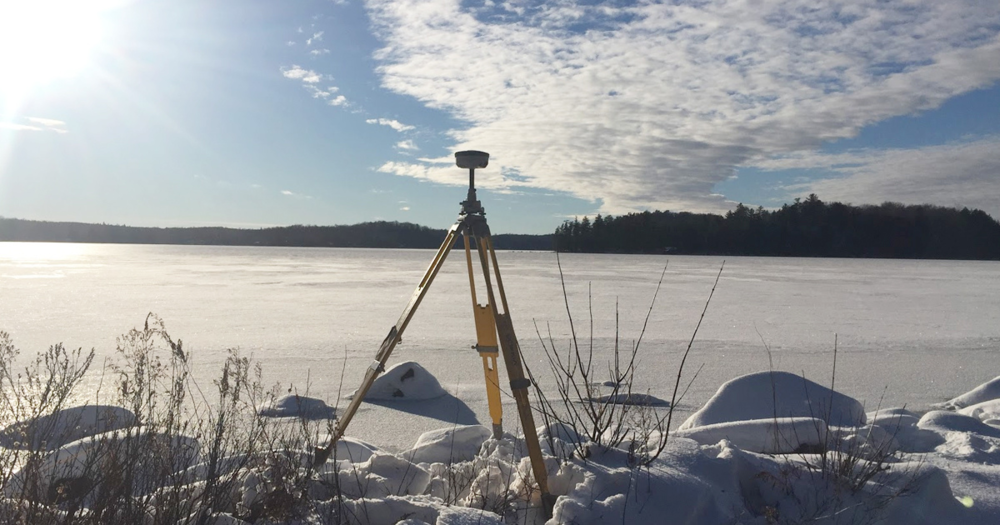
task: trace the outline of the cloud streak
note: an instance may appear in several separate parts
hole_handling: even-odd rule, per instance
[[[30,124],[19,124],[11,122],[0,122],[0,129],[4,129],[16,131],[49,131],[61,134],[68,133],[65,122],[60,120],[36,117],[24,117],[25,121],[30,122]]]
[[[366,5],[383,47],[376,54],[383,87],[445,111],[469,125],[452,133],[454,149],[486,149],[495,155],[477,183],[498,189],[521,186],[567,191],[579,197],[602,202],[602,211],[617,213],[647,208],[719,211],[732,205],[711,190],[742,166],[762,166],[772,159],[814,151],[826,141],[853,136],[863,127],[888,118],[934,108],[955,95],[988,86],[1000,78],[1000,12],[992,2],[920,0],[904,2],[816,0],[720,0],[712,2],[577,5],[569,2],[522,1],[466,8],[457,0],[369,0]],[[388,162],[378,171],[449,184],[464,184],[462,173],[428,164]],[[887,155],[864,157],[872,174],[880,170]],[[831,193],[843,187],[832,181],[818,186]],[[869,177],[858,170],[848,177],[860,184]],[[503,170],[517,171],[516,179],[499,174]],[[953,184],[973,184],[960,177]],[[914,186],[930,180],[914,178]]]
[[[290,68],[281,68],[282,74],[285,78],[301,81],[304,88],[315,98],[326,100],[329,105],[334,106],[349,106],[350,104],[346,97],[342,95],[335,95],[340,89],[336,86],[330,86],[325,89],[321,88],[318,84],[325,79],[331,78],[314,71],[305,69],[297,65],[294,65]]]
[[[376,119],[367,119],[365,123],[371,124],[375,124],[389,127],[398,132],[403,132],[415,129],[415,127],[411,125],[407,125],[402,123],[397,120],[381,118]]]
[[[967,142],[914,149],[867,150],[830,155],[805,153],[774,159],[761,165],[765,169],[823,168],[835,175],[821,180],[790,185],[785,188],[791,195],[818,194],[826,200],[834,200],[859,204],[892,201],[908,204],[934,203],[942,205],[983,209],[996,218],[1000,218],[1000,137],[988,137]]]

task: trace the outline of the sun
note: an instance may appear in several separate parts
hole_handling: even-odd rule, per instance
[[[46,84],[54,80],[73,76],[90,65],[92,54],[102,37],[101,11],[108,6],[105,0],[0,0],[0,95],[24,94],[27,90]]]

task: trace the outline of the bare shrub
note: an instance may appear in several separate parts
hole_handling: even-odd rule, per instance
[[[635,370],[640,348],[667,269],[664,265],[638,337],[629,347],[624,348],[620,339],[618,305],[615,305],[615,338],[607,368],[607,380],[600,381],[594,363],[595,353],[592,296],[588,293],[590,329],[589,340],[582,351],[569,304],[562,267],[557,254],[557,263],[571,335],[564,355],[557,349],[549,327],[544,338],[536,322],[536,332],[546,356],[556,383],[556,401],[550,401],[528,370],[545,427],[555,424],[570,430],[565,433],[572,445],[574,456],[585,459],[591,455],[590,446],[597,446],[604,450],[627,444],[629,466],[646,466],[659,457],[666,445],[674,408],[680,398],[678,394],[684,366],[722,272],[720,268],[707,301],[680,363],[671,400],[663,414],[646,401],[650,398],[633,391]],[[551,453],[567,458],[559,449],[550,432],[547,438]]]
[[[209,396],[190,378],[189,357],[180,340],[171,339],[160,319],[150,313],[142,329],[133,329],[117,339],[116,359],[104,370],[112,379],[110,402],[135,416],[126,425],[67,443],[62,432],[75,423],[55,416],[70,405],[76,389],[92,363],[93,352],[67,351],[60,345],[53,346],[22,371],[14,370],[18,351],[6,333],[0,333],[0,398],[7,427],[2,435],[17,443],[22,451],[3,442],[0,448],[0,483],[4,493],[4,522],[27,523],[205,523],[222,511],[251,521],[265,518],[277,522],[292,520],[313,510],[308,493],[318,478],[305,451],[318,443],[319,422],[301,420],[277,421],[260,415],[260,409],[276,400],[277,388],[263,388],[260,367],[231,349]],[[326,514],[330,523],[341,521],[334,512]]]

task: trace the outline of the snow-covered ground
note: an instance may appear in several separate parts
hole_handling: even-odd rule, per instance
[[[621,446],[607,447],[591,442],[559,423],[537,429],[544,450],[549,492],[556,497],[550,520],[544,516],[538,491],[531,489],[531,469],[522,436],[507,434],[498,440],[482,425],[453,425],[423,434],[409,450],[396,454],[348,437],[338,444],[336,456],[312,474],[308,501],[290,522],[312,524],[337,515],[351,523],[452,525],[492,523],[573,524],[635,523],[736,524],[750,525],[816,523],[840,524],[883,523],[889,525],[952,524],[994,524],[1000,517],[997,485],[1000,480],[1000,430],[993,411],[977,409],[997,401],[994,382],[979,387],[921,416],[900,407],[864,413],[858,401],[789,373],[765,372],[742,376],[722,385],[708,403],[685,421],[660,453],[655,452],[660,435],[653,433],[648,441],[629,439]],[[119,441],[138,437],[119,428],[101,435],[94,418],[74,409],[53,416],[56,422],[81,421],[81,426],[55,424],[56,436],[88,435],[52,451],[41,463],[42,480],[86,477],[85,467],[99,449],[94,442],[108,435]],[[215,524],[268,523],[274,520],[246,518],[275,488],[267,469],[243,468],[230,502],[216,503]],[[197,463],[198,444],[185,437],[165,445],[179,449],[185,465]],[[282,417],[314,416],[316,403],[286,403]],[[187,468],[190,484],[183,490],[195,495],[204,488],[204,468]],[[4,496],[13,497],[24,480],[16,473],[4,488]],[[10,506],[9,500],[0,499],[0,515]],[[102,408],[108,417],[124,411]],[[583,444],[587,454],[572,453]],[[391,403],[409,403],[398,396]]]
[[[987,383],[1000,373],[1000,265],[992,262],[730,258],[686,367],[684,383],[701,372],[676,408],[675,428],[700,409],[695,421],[676,434],[658,462],[640,477],[624,466],[625,451],[602,452],[553,474],[553,484],[565,492],[562,515],[580,523],[621,522],[622,513],[657,517],[625,522],[662,523],[665,516],[691,516],[689,523],[767,523],[761,516],[815,512],[808,494],[788,494],[787,487],[807,487],[814,495],[829,489],[789,479],[791,466],[811,459],[801,455],[765,456],[752,450],[785,451],[789,433],[807,445],[822,438],[848,444],[887,436],[910,462],[891,469],[901,483],[920,479],[921,492],[888,507],[899,523],[975,523],[995,523],[1000,517],[1000,455],[998,386]],[[0,243],[0,325],[27,354],[57,342],[98,349],[98,362],[113,351],[115,336],[140,323],[148,310],[158,313],[192,353],[197,381],[209,385],[230,347],[239,347],[263,364],[267,379],[332,405],[353,393],[378,346],[404,306],[432,253],[423,251],[76,245]],[[347,434],[395,458],[366,467],[371,473],[392,464],[422,439],[419,457],[434,458],[434,442],[450,429],[489,424],[480,360],[470,347],[475,338],[463,258],[453,256],[443,269],[389,364],[416,362],[426,374],[420,382],[441,388],[429,400],[391,399],[402,384],[387,388],[390,399],[364,404]],[[563,255],[562,262],[578,335],[589,339],[588,296],[592,298],[597,362],[607,362],[615,335],[615,302],[619,303],[621,341],[635,341],[666,256]],[[679,360],[723,259],[719,257],[671,257],[663,286],[643,341],[634,391],[669,400]],[[527,362],[545,389],[553,386],[532,321],[564,350],[569,332],[553,253],[500,253],[499,257],[515,325]],[[837,342],[835,390],[847,398],[852,421],[816,424],[814,414],[779,414],[779,422],[757,413],[748,423],[749,407],[711,410],[718,387],[740,376],[772,368],[828,386],[832,381],[834,336]],[[519,467],[517,439],[489,443],[483,454]],[[418,515],[434,501],[425,495],[403,502],[383,501]],[[466,430],[462,454],[473,454],[483,430]],[[440,473],[428,462],[426,492],[441,491]],[[518,435],[514,407],[505,396],[505,430]]]

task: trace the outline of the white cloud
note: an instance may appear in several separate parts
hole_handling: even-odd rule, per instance
[[[398,209],[401,211],[410,211],[410,207],[408,206],[403,206]]]
[[[564,2],[516,2],[470,9],[458,0],[370,0],[367,4],[376,33],[386,45],[376,53],[383,86],[469,123],[467,128],[453,131],[453,149],[485,149],[495,155],[476,183],[502,189],[514,185],[567,191],[585,199],[602,201],[602,211],[616,213],[645,208],[718,211],[729,207],[724,198],[711,189],[741,166],[757,165],[772,157],[812,151],[826,141],[855,135],[862,127],[892,117],[931,109],[957,94],[988,86],[1000,78],[1000,11],[993,2],[974,0],[910,0],[903,2],[820,0],[721,0],[706,2],[574,5]],[[379,171],[458,185],[465,184],[462,172],[419,164],[387,162]],[[513,182],[498,175],[499,168],[516,169],[521,176]]]
[[[286,69],[282,68],[282,73],[284,77],[291,79],[301,80],[303,83],[314,84],[319,82],[323,79],[323,75],[319,74],[314,71],[304,69],[297,65],[293,65],[290,69]]]
[[[996,218],[1000,218],[1000,137],[995,136],[960,143],[914,149],[864,150],[838,154],[796,154],[761,163],[764,169],[823,168],[833,172],[835,176],[816,181],[806,181],[784,187],[790,194],[801,196],[814,192],[825,200],[848,202],[856,204],[874,204],[889,201],[911,204],[932,203],[941,205],[983,209]]]
[[[376,124],[389,127],[398,132],[402,132],[415,129],[415,127],[411,125],[407,125],[402,123],[397,120],[381,118],[376,119],[367,119],[365,123],[372,124]]]
[[[304,87],[312,94],[313,98],[321,98],[326,99],[330,97],[334,94],[339,91],[339,88],[335,86],[330,86],[325,90],[315,86],[311,84],[304,84]]]
[[[68,133],[65,122],[60,120],[36,117],[25,117],[23,118],[31,124],[20,124],[9,122],[0,122],[0,129],[5,129],[17,131],[49,131],[61,134]]]
[[[319,31],[315,33],[314,32],[311,38],[307,39],[306,44],[308,46],[312,45],[314,42],[318,42],[323,40],[324,31]]]
[[[419,147],[411,140],[401,141],[396,143],[395,147],[400,150],[413,151],[419,150]]]
[[[287,41],[285,45],[291,47],[296,45],[296,42],[292,41]]]
[[[309,51],[310,55],[314,56],[318,56],[331,53],[329,49],[322,48],[324,49],[314,49]]]
[[[308,200],[313,198],[311,196],[298,193],[287,190],[281,190],[280,193],[281,195],[293,198],[300,199],[304,199]]]
[[[60,120],[44,118],[32,117],[26,117],[26,120],[36,124],[39,124],[46,127],[53,128],[51,127],[65,128],[65,122]]]
[[[329,105],[341,107],[347,107],[350,105],[345,96],[341,95],[334,96],[340,89],[336,86],[330,86],[325,89],[321,88],[317,85],[322,80],[327,77],[314,71],[304,69],[297,65],[294,65],[290,68],[282,68],[282,72],[283,76],[290,79],[299,80],[303,81],[303,87],[311,94],[313,98],[318,98],[326,100]]]
[[[4,129],[18,131],[44,131],[44,128],[40,127],[13,123],[5,122],[0,122],[0,129]]]

